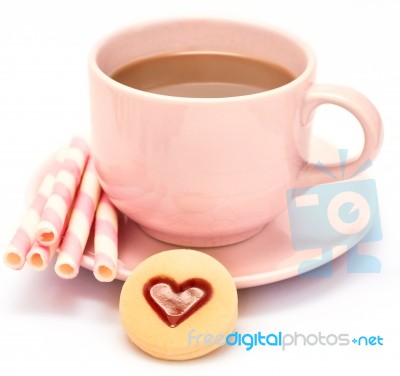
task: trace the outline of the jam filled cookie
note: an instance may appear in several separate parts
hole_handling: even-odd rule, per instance
[[[199,357],[206,354],[223,345],[226,335],[233,331],[237,318],[237,292],[233,279],[224,266],[212,257],[201,252],[190,250],[172,250],[155,254],[138,265],[124,284],[120,299],[120,311],[122,322],[129,337],[136,345],[149,354],[160,359],[183,360]]]

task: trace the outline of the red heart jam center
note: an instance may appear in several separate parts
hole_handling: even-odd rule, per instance
[[[144,284],[143,292],[144,296],[149,304],[165,324],[172,328],[176,327],[209,301],[212,294],[212,288],[209,282],[200,278],[195,278],[189,279],[179,285],[174,279],[164,276],[159,276],[151,279]]]

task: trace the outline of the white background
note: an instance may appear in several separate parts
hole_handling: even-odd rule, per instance
[[[0,375],[72,375],[79,374],[139,375],[155,371],[166,375],[203,374],[332,375],[400,375],[400,369],[400,287],[399,206],[400,79],[399,8],[396,1],[307,1],[159,1],[80,1],[48,2],[36,1],[1,1],[0,9],[0,247],[5,248],[23,212],[25,191],[30,177],[42,160],[74,134],[89,131],[87,56],[94,43],[111,31],[134,22],[170,16],[212,16],[233,18],[275,25],[290,31],[308,42],[316,53],[319,65],[318,81],[344,84],[359,89],[375,103],[381,114],[385,125],[385,141],[381,152],[374,165],[373,176],[377,181],[384,238],[382,242],[362,246],[362,250],[380,258],[382,265],[381,274],[347,274],[345,256],[333,262],[333,277],[329,279],[293,279],[265,286],[239,291],[239,318],[236,328],[242,332],[263,332],[346,333],[357,335],[380,335],[385,339],[382,347],[295,347],[284,352],[278,348],[255,348],[248,352],[238,347],[221,349],[203,358],[187,362],[166,362],[151,358],[130,344],[119,321],[118,302],[122,283],[101,284],[85,269],[73,282],[57,279],[52,269],[42,273],[25,270],[17,272],[0,265]],[[326,109],[318,112],[316,133],[328,134],[341,147],[347,147],[355,154],[360,147],[360,131],[350,116]]]

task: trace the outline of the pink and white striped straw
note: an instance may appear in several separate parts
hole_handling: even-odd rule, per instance
[[[111,282],[116,278],[117,274],[118,252],[118,217],[117,212],[107,195],[103,192],[100,199],[95,218],[94,249],[94,267],[93,272],[96,279],[102,282]]]
[[[24,266],[28,252],[30,250],[35,237],[35,232],[41,216],[44,207],[51,193],[57,175],[61,168],[66,152],[66,148],[63,148],[57,155],[49,172],[45,176],[32,203],[26,211],[20,225],[8,246],[4,255],[4,263],[10,268],[18,270]]]
[[[55,267],[55,271],[58,276],[65,279],[70,279],[74,278],[78,275],[82,257],[90,232],[101,191],[93,162],[90,158],[84,172],[77,196],[71,213],[71,217],[59,250],[59,252]]]
[[[58,242],[64,225],[66,220],[66,217],[74,199],[75,194],[81,180],[82,176],[89,154],[89,147],[85,140],[79,137],[74,137],[71,141],[64,161],[60,170],[57,175],[52,192],[45,206],[39,223],[37,227],[35,238],[42,245],[50,246]]]

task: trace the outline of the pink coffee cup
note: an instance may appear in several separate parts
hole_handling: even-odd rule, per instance
[[[382,129],[379,114],[367,98],[355,90],[343,86],[314,84],[316,61],[308,46],[287,33],[272,28],[233,21],[212,19],[175,19],[135,25],[120,31],[103,40],[91,54],[89,67],[92,123],[92,150],[96,168],[102,187],[117,208],[138,224],[146,233],[158,239],[178,245],[202,247],[230,244],[244,240],[254,235],[286,208],[285,191],[298,185],[296,181],[301,171],[307,185],[324,183],[324,174],[316,174],[316,167],[307,162],[310,136],[310,126],[313,112],[319,105],[327,103],[335,104],[351,112],[360,121],[366,139],[361,155],[346,167],[349,174],[377,155],[382,141]],[[296,76],[290,83],[275,89],[255,94],[222,98],[197,98],[175,97],[151,93],[128,87],[113,80],[110,75],[119,68],[137,59],[182,51],[211,51],[236,53],[268,61],[285,67]],[[337,176],[341,176],[339,165],[330,170]]]

